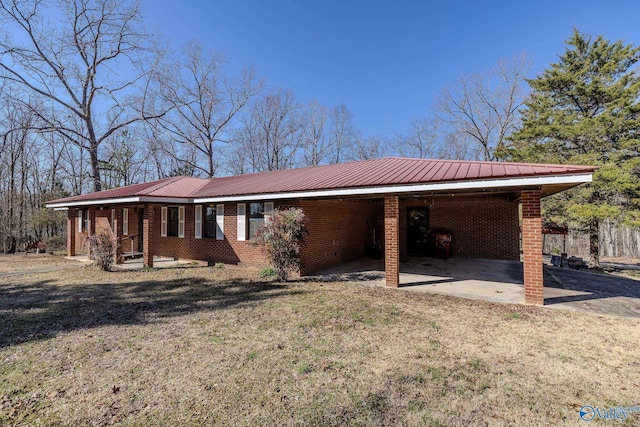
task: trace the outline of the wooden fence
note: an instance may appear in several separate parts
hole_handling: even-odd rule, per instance
[[[640,258],[640,228],[633,228],[616,224],[610,221],[601,223],[600,228],[599,242],[600,248],[600,257],[615,258]],[[589,243],[588,232],[581,230],[569,230],[569,235],[544,235],[544,242],[543,249],[544,253],[557,254],[564,252],[570,256],[574,255],[588,259],[589,255]]]

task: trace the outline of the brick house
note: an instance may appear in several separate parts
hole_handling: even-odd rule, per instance
[[[452,256],[518,260],[523,259],[525,298],[526,303],[542,304],[542,242],[540,208],[541,198],[590,181],[595,167],[567,165],[552,165],[397,158],[384,158],[365,161],[208,179],[176,177],[50,201],[48,207],[68,211],[68,256],[84,251],[86,238],[90,233],[111,232],[120,243],[114,255],[117,262],[122,262],[123,256],[141,254],[145,266],[153,266],[153,255],[224,263],[265,265],[265,255],[252,237],[268,213],[277,208],[301,207],[308,218],[308,234],[302,247],[300,271],[302,275],[364,256],[368,251],[379,249],[384,255],[387,286],[398,287],[401,256],[407,254],[433,255],[435,233],[445,233],[451,237],[450,250]]]

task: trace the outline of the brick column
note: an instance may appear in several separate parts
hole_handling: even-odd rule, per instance
[[[153,205],[147,204],[144,205],[143,228],[142,232],[143,234],[143,265],[146,267],[153,267],[153,244],[152,239],[154,232],[154,220],[155,216],[154,209]]]
[[[542,249],[542,234],[540,204],[540,190],[525,190],[521,192],[522,214],[523,218],[522,233],[524,281],[525,303],[529,304],[544,305]]]
[[[114,260],[116,264],[122,264],[124,261],[122,255],[122,207],[116,207],[115,211],[113,229],[114,251]]]
[[[69,208],[67,212],[67,256],[71,257],[76,255],[76,243],[75,243],[77,223],[77,210]]]
[[[387,287],[398,287],[399,283],[399,202],[397,196],[385,197],[384,204],[384,222],[385,244],[385,278]]]
[[[95,207],[91,207],[88,209],[89,213],[89,225],[86,231],[87,241],[87,255],[89,259],[92,259],[91,251],[92,247],[92,237],[95,233]]]

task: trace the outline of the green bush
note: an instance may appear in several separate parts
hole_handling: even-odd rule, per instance
[[[258,231],[257,242],[263,246],[268,256],[270,262],[279,280],[283,281],[287,279],[292,272],[299,270],[301,244],[303,237],[306,232],[305,223],[306,218],[301,208],[290,208],[285,210],[275,209],[265,223]]]
[[[267,267],[260,270],[259,275],[260,278],[264,278],[269,277],[276,276],[276,274],[275,270],[271,267]]]

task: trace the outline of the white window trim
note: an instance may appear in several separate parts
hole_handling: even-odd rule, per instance
[[[224,240],[224,204],[217,204],[216,207],[216,240]]]
[[[113,208],[111,210],[111,230],[112,234],[115,234],[116,232],[115,222],[116,218],[116,210],[117,209]]]
[[[83,210],[81,209],[80,208],[77,212],[77,231],[80,233],[82,233],[83,229],[83,219],[84,221]]]
[[[268,223],[271,219],[271,214],[273,213],[274,207],[274,202],[270,201],[272,202],[264,202],[264,211],[263,215],[265,220],[265,223]]]
[[[179,206],[178,209],[178,237],[180,238],[184,238],[185,232],[185,207],[183,206]]]
[[[202,205],[196,205],[195,208],[195,238],[197,239],[201,239],[202,237],[203,232],[202,227]]]
[[[247,232],[246,227],[246,203],[237,203],[237,241],[245,241]]]
[[[161,210],[161,237],[167,237],[167,207],[162,207]]]
[[[129,209],[127,208],[123,208],[122,216],[123,214],[122,221],[123,221],[122,226],[122,234],[124,235],[128,235],[129,233],[129,214],[128,216]]]

